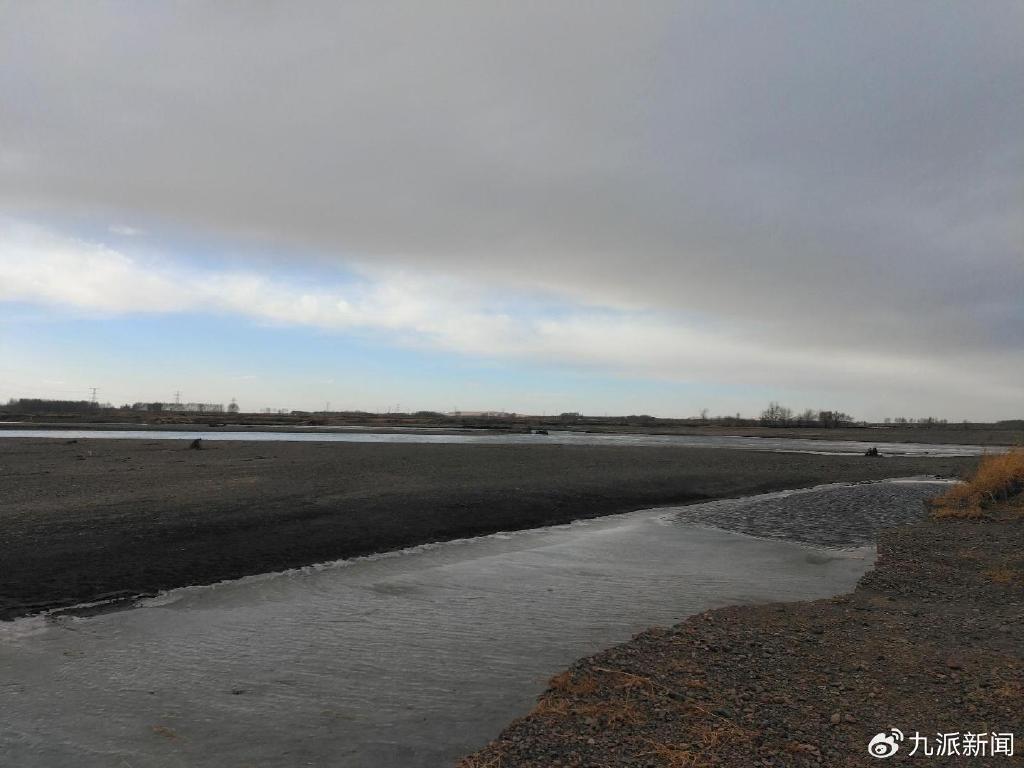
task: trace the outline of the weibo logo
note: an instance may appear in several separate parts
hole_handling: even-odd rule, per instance
[[[868,745],[868,751],[871,756],[881,759],[889,758],[897,752],[899,748],[899,742],[904,741],[904,735],[898,728],[892,728],[889,733],[883,732],[879,733],[872,738]]]

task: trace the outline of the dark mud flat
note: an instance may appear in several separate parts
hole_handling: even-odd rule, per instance
[[[879,542],[879,560],[852,594],[823,601],[728,608],[697,615],[671,629],[646,631],[629,642],[580,661],[556,678],[531,714],[513,724],[486,749],[462,761],[461,768],[549,766],[863,766],[880,763],[866,752],[872,737],[895,726],[905,736],[890,764],[1000,766],[1021,765],[1024,734],[1024,522],[925,521],[884,532]],[[992,754],[990,745],[967,752],[965,733],[986,734],[1014,733],[1014,756]],[[957,734],[957,754],[939,754],[936,733]],[[914,733],[928,738],[911,757]]]
[[[540,526],[642,508],[819,484],[921,474],[956,474],[974,463],[972,459],[827,456],[666,447],[420,445],[218,442],[201,451],[187,451],[187,442],[0,439],[0,618],[8,619],[46,609],[139,594],[460,537]]]

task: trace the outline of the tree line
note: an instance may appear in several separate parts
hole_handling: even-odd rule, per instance
[[[851,426],[855,423],[853,417],[844,412],[836,410],[819,410],[807,409],[797,414],[791,409],[773,401],[760,415],[759,420],[762,426],[777,427],[811,427],[834,428]]]

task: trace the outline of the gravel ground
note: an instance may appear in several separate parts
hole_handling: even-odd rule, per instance
[[[901,482],[897,483],[862,483],[842,488],[827,486],[777,494],[773,499],[762,496],[756,498],[710,502],[687,508],[674,515],[679,522],[715,527],[758,537],[787,539],[817,546],[843,548],[872,545],[882,529],[918,520],[926,513],[925,501],[937,493],[941,486],[932,482]]]
[[[1024,522],[975,522],[926,519],[881,533],[877,566],[850,595],[815,602],[727,608],[697,615],[670,629],[650,629],[624,644],[582,660],[554,679],[532,713],[515,722],[484,750],[461,761],[461,768],[593,767],[694,768],[701,766],[866,766],[880,763],[866,751],[873,736],[894,727],[906,735],[888,764],[1006,766],[1024,763]],[[1014,733],[1015,757],[965,754],[966,734],[994,733]],[[918,733],[936,753],[939,733],[956,734],[956,754],[923,756],[925,745],[912,739]],[[728,522],[739,529],[777,532],[778,519],[767,523],[738,516]],[[798,508],[813,501],[813,494],[804,494]]]

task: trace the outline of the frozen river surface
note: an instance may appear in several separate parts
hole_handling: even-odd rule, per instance
[[[876,528],[919,517],[923,498],[937,491],[934,482],[836,486],[672,509],[648,510],[549,528],[458,541],[208,586],[178,589],[120,611],[91,616],[39,616],[0,624],[0,753],[3,764],[23,768],[298,766],[398,768],[450,765],[456,757],[482,746],[512,719],[528,711],[548,678],[576,658],[624,640],[649,625],[667,625],[691,614],[726,604],[816,598],[849,591],[874,560],[873,546],[839,549],[808,545],[819,539],[848,547],[868,541]],[[708,525],[756,532],[773,538],[758,538]]]

